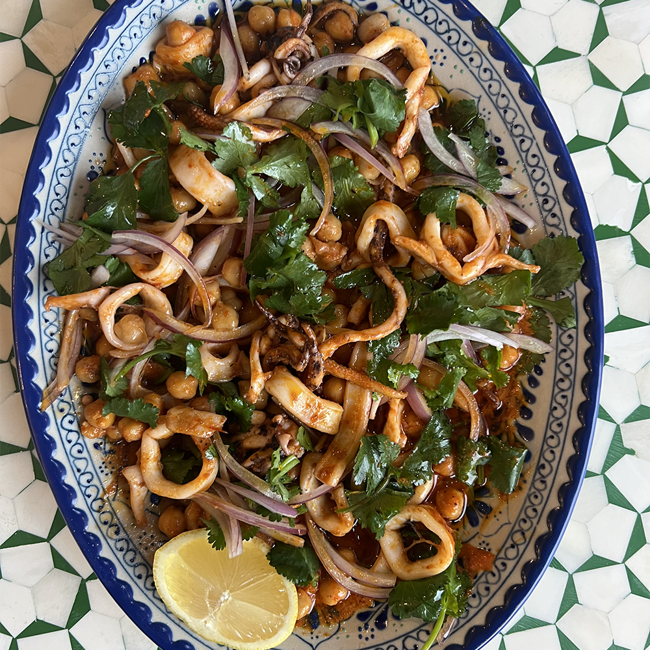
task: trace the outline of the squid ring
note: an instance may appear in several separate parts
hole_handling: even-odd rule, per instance
[[[147,521],[145,511],[146,496],[148,492],[147,484],[146,486],[141,469],[138,465],[134,465],[123,468],[122,473],[129,485],[130,491],[130,504],[137,525],[142,527],[147,525]]]
[[[203,27],[197,30],[187,25],[186,33],[189,37],[180,44],[170,44],[170,30],[181,23],[181,21],[173,21],[167,28],[167,36],[156,45],[156,57],[159,63],[180,76],[191,76],[191,72],[184,67],[184,63],[189,63],[196,57],[201,55],[209,57],[212,48],[213,32],[209,27]]]
[[[119,338],[114,332],[115,316],[118,308],[129,299],[140,294],[145,307],[149,308],[155,311],[161,311],[169,316],[173,315],[172,308],[166,295],[159,290],[146,283],[142,282],[127,285],[119,289],[101,303],[98,309],[99,318],[103,333],[110,344],[114,347],[122,350],[133,351],[139,350],[142,346],[138,344],[129,344]]]
[[[308,511],[313,520],[322,528],[337,537],[341,537],[350,532],[356,520],[351,512],[341,513],[336,512],[337,509],[345,508],[349,505],[342,485],[338,485],[331,493],[320,496],[305,503]],[[319,487],[322,483],[315,477],[315,469],[324,454],[312,452],[304,457],[301,468],[300,485],[303,493],[308,493]]]
[[[148,430],[142,435],[140,453],[140,466],[144,482],[151,492],[160,496],[178,500],[187,499],[209,488],[215,480],[218,470],[218,460],[214,457],[207,458],[206,453],[212,440],[195,436],[191,436],[196,445],[201,452],[203,459],[203,464],[199,475],[191,481],[183,485],[177,484],[165,478],[162,472],[161,451],[158,440],[151,436]]]
[[[214,383],[225,382],[230,381],[236,377],[240,377],[245,370],[245,354],[239,350],[238,345],[234,344],[231,346],[228,355],[222,358],[216,357],[210,352],[211,344],[204,343],[199,349],[202,363],[207,373],[209,382]]]
[[[377,201],[368,208],[364,214],[356,236],[357,249],[367,262],[371,262],[370,253],[370,244],[374,236],[376,224],[378,220],[384,221],[388,229],[391,241],[399,235],[415,239],[415,234],[403,210],[396,205],[387,201]],[[393,267],[403,267],[407,265],[411,257],[408,251],[395,245],[396,251],[386,262]]]
[[[379,541],[384,556],[394,574],[402,580],[417,580],[433,576],[441,573],[448,568],[453,560],[455,551],[455,543],[453,533],[435,508],[427,505],[407,505],[386,524],[385,534]],[[437,553],[432,557],[410,562],[399,530],[409,522],[419,522],[440,538],[441,542],[436,545]]]

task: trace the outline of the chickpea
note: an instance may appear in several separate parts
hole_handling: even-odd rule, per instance
[[[144,423],[128,417],[122,417],[117,424],[117,427],[124,439],[128,442],[140,440],[144,432],[149,427]]]
[[[186,531],[186,524],[183,511],[178,506],[169,506],[160,516],[158,522],[159,530],[170,539]]]
[[[345,158],[352,159],[352,153],[346,148],[342,146],[337,146],[333,148],[328,152],[328,157],[331,158],[335,156],[340,156]]]
[[[260,37],[249,25],[245,24],[238,27],[238,32],[244,54],[248,62],[259,59],[260,49]]]
[[[358,326],[367,316],[371,303],[371,301],[363,296],[360,296],[352,306],[348,314],[348,321]]]
[[[196,199],[183,188],[171,187],[171,195],[174,208],[178,213],[188,212],[196,208],[197,203]]]
[[[107,439],[112,442],[116,442],[122,439],[123,436],[118,427],[114,426],[110,426],[103,430],[106,438]]]
[[[440,102],[440,98],[438,93],[436,89],[428,84],[424,86],[422,101],[421,99],[421,107],[428,111],[433,108],[438,106]]]
[[[100,358],[98,355],[93,355],[79,359],[75,365],[75,373],[82,382],[91,384],[96,382],[99,380]]]
[[[314,606],[315,601],[312,594],[306,590],[300,587],[297,588],[298,604],[298,613],[297,618],[300,619],[310,614]]]
[[[410,75],[410,71],[405,67],[400,67],[396,72],[395,74],[402,84],[404,84]]]
[[[281,9],[278,14],[276,24],[278,30],[284,27],[292,26],[296,27],[300,24],[301,20],[301,16],[295,11],[291,9]]]
[[[164,409],[164,404],[162,396],[153,392],[148,393],[142,398],[144,402],[152,405],[159,409],[159,413],[160,411],[161,415]]]
[[[380,174],[379,170],[375,166],[371,164],[363,158],[353,153],[353,158],[354,162],[357,167],[360,174],[368,181],[373,181],[377,179]]]
[[[254,320],[260,316],[260,313],[256,306],[248,299],[243,302],[243,306],[239,312],[239,321],[240,325],[248,323]]]
[[[344,328],[348,325],[348,317],[349,311],[348,307],[342,304],[335,304],[335,319],[327,324],[333,327]]]
[[[248,22],[252,29],[261,36],[264,37],[275,32],[276,28],[276,18],[275,13],[272,8],[267,6],[255,5],[248,11]]]
[[[205,92],[196,82],[192,81],[187,81],[183,87],[182,94],[187,100],[193,103],[205,105],[207,98],[207,96]]]
[[[260,343],[260,355],[263,356],[269,351],[272,345],[271,339],[268,335],[264,334],[261,338]]]
[[[387,143],[390,144],[395,144],[398,138],[398,133],[394,132],[389,132],[385,134],[384,135],[382,139]]]
[[[89,422],[85,421],[81,423],[81,431],[82,435],[88,439],[94,439],[98,438],[103,437],[104,433],[104,429],[92,426]]]
[[[445,477],[449,477],[453,476],[454,472],[454,461],[453,456],[450,455],[440,463],[434,466],[433,470],[435,473]]]
[[[325,21],[325,30],[336,42],[349,42],[354,38],[355,28],[348,14],[342,11],[338,11]]]
[[[148,339],[144,321],[141,317],[135,314],[127,314],[116,323],[114,328],[116,336],[127,344],[141,345],[145,345]]]
[[[335,377],[331,377],[323,384],[323,396],[327,399],[335,402],[343,405],[346,382],[342,379]]]
[[[233,257],[225,260],[222,269],[222,277],[233,287],[240,287],[242,284],[241,280],[243,268],[243,262],[241,258]]]
[[[405,59],[403,54],[398,50],[393,50],[384,57],[383,56],[382,62],[394,72],[401,68],[403,64]]]
[[[341,222],[333,213],[329,213],[316,236],[320,241],[327,242],[335,242],[340,240],[342,236],[342,226]]]
[[[259,411],[263,411],[266,407],[268,402],[268,394],[265,389],[263,389],[258,400],[255,404],[255,409]],[[246,380],[240,380],[238,384],[239,391],[241,396],[244,397],[248,391],[250,387],[250,381]]]
[[[180,20],[175,20],[167,26],[166,31],[167,41],[169,45],[173,47],[182,45],[192,38],[196,33],[193,27],[192,27],[185,22]]]
[[[383,77],[379,74],[367,68],[365,68],[361,71],[360,75],[360,79],[383,79]]]
[[[213,313],[212,326],[216,331],[224,330],[229,331],[239,326],[239,316],[237,311],[231,306],[222,301],[218,301],[214,308]]]
[[[420,173],[421,166],[420,161],[414,154],[409,154],[402,159],[401,162],[404,172],[407,185],[409,185],[417,178]]]
[[[329,296],[331,299],[332,304],[337,302],[337,296],[336,291],[332,288],[326,286],[326,287],[323,288],[322,293],[323,296]]]
[[[224,303],[230,306],[238,312],[243,306],[243,301],[234,290],[226,287],[222,287],[221,290],[221,295],[220,300]]]
[[[346,560],[351,563],[356,564],[357,562],[356,556],[353,550],[348,548],[342,548],[338,550],[338,551],[341,556]]]
[[[325,605],[333,606],[346,599],[349,595],[349,591],[338,583],[331,577],[331,576],[327,575],[319,582],[319,594],[322,601]]]
[[[192,399],[189,404],[190,407],[197,410],[208,412],[212,411],[210,404],[208,396],[204,395]]]
[[[344,53],[349,54],[356,54],[361,49],[361,45],[351,45],[344,48]]]
[[[85,394],[81,399],[81,403],[84,407],[85,406],[93,402],[94,398],[89,394]]]
[[[369,16],[362,21],[357,30],[357,36],[362,43],[366,44],[378,37],[381,34],[390,27],[390,22],[384,14],[376,13]]]
[[[325,56],[328,54],[333,54],[335,49],[335,44],[333,38],[326,32],[318,30],[311,35],[311,37],[317,50],[321,56]]]
[[[198,388],[198,380],[192,375],[186,377],[184,371],[178,371],[171,374],[166,381],[166,386],[170,395],[176,399],[187,400],[194,398]]]
[[[172,129],[169,137],[169,141],[171,145],[176,145],[180,144],[181,126],[185,125],[179,120],[172,120]]]
[[[463,492],[453,487],[445,486],[437,490],[435,494],[435,501],[437,509],[442,517],[450,521],[456,521],[462,516],[465,509],[465,496]]]
[[[130,97],[138,81],[142,81],[149,87],[149,82],[153,80],[160,81],[160,78],[153,67],[148,63],[146,63],[138,68],[138,69],[126,78],[123,81],[127,97]]]
[[[192,502],[185,508],[184,515],[185,523],[187,530],[194,530],[200,527],[201,522],[201,518],[205,518],[205,514],[202,508],[196,502]]]
[[[114,349],[114,347],[108,341],[104,335],[102,334],[95,344],[95,354],[101,357],[107,356],[110,351]]]
[[[99,398],[84,408],[84,415],[87,421],[94,427],[105,429],[113,424],[116,418],[115,413],[110,413],[105,416],[101,413],[106,402],[100,399]]]
[[[231,112],[240,106],[241,102],[238,92],[235,92],[229,99],[218,108],[217,113],[220,114],[225,115]],[[216,85],[212,91],[210,98],[210,105],[214,110],[217,95],[221,89],[221,85]]]
[[[251,422],[252,426],[258,426],[264,423],[266,419],[266,415],[264,411],[259,410],[255,410],[251,416]]]
[[[502,356],[500,366],[500,370],[506,371],[512,368],[520,358],[520,351],[513,347],[508,345],[504,345],[502,351]]]

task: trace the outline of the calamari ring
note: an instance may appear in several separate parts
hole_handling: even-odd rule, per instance
[[[173,21],[167,28],[167,36],[156,45],[156,61],[183,78],[193,74],[182,65],[190,62],[196,57],[201,56],[210,57],[213,37],[213,30],[207,27],[203,27],[197,30],[187,25],[194,34],[187,30],[188,38],[182,44],[170,45],[170,29],[182,21]]]
[[[134,274],[141,279],[158,289],[160,289],[170,286],[176,282],[183,273],[184,269],[167,253],[163,252],[156,267],[150,268],[146,265],[142,263],[139,257],[126,255],[121,257],[129,266]],[[178,251],[186,257],[189,257],[193,247],[194,242],[191,236],[187,233],[181,232],[178,237],[174,240],[173,245]]]
[[[454,558],[455,548],[454,535],[436,509],[428,505],[405,505],[398,514],[387,522],[384,536],[379,541],[384,556],[394,574],[402,580],[418,580],[439,574],[448,568]],[[440,538],[441,542],[436,545],[437,553],[432,557],[413,562],[409,560],[402,538],[399,531],[408,522],[419,522]]]
[[[67,310],[76,310],[84,308],[91,308],[96,309],[109,295],[111,291],[111,287],[100,287],[89,291],[79,293],[60,296],[49,296],[45,303],[45,308],[47,312],[52,308],[61,308]]]
[[[407,151],[412,139],[418,128],[418,115],[424,92],[424,88],[430,72],[430,62],[428,65],[415,69],[409,76],[404,84],[407,91],[405,109],[405,117],[401,131],[395,144],[392,146],[391,151],[396,157],[403,158]]]
[[[239,350],[238,345],[232,343],[228,355],[224,357],[217,357],[212,354],[209,349],[215,346],[205,342],[199,349],[202,363],[208,375],[208,381],[212,383],[227,382],[232,380],[236,377],[241,377],[244,370],[245,363],[241,363],[245,360],[245,354]]]
[[[308,511],[313,520],[323,529],[338,537],[342,537],[351,531],[355,522],[352,512],[340,513],[336,510],[345,508],[349,505],[342,485],[340,485],[331,492],[311,500],[305,503]],[[312,452],[303,457],[300,479],[300,487],[304,494],[317,489],[322,483],[315,477],[315,469],[323,454]]]
[[[145,512],[146,496],[149,491],[145,483],[141,469],[138,465],[132,465],[122,469],[122,474],[129,484],[130,492],[130,504],[135,519],[136,525],[142,527],[147,525],[146,513]]]
[[[403,210],[396,205],[384,200],[373,203],[364,213],[360,226],[357,230],[356,239],[357,248],[366,262],[371,262],[370,253],[370,245],[375,233],[376,222],[380,220],[385,222],[388,229],[391,242],[400,235],[414,239],[415,234]],[[385,261],[392,267],[406,267],[411,257],[408,251],[395,245],[396,252]]]
[[[166,295],[159,290],[143,282],[128,284],[117,290],[99,305],[98,314],[103,333],[108,341],[112,346],[121,350],[132,351],[138,350],[143,346],[137,343],[129,344],[119,338],[114,332],[115,316],[118,308],[129,299],[137,295],[141,296],[145,307],[157,311],[161,311],[169,316],[173,315],[172,308]],[[148,316],[145,320],[147,327],[147,333],[151,335]]]

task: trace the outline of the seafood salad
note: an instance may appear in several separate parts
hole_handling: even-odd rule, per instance
[[[396,617],[420,617],[433,627],[427,646],[445,639],[465,610],[476,574],[493,569],[494,554],[461,541],[467,512],[479,489],[509,500],[520,491],[529,455],[515,424],[524,401],[520,380],[553,351],[552,326],[575,327],[573,303],[561,293],[579,279],[583,258],[573,237],[540,238],[528,249],[519,235],[538,226],[513,200],[527,190],[497,153],[476,103],[452,93],[435,78],[425,43],[411,30],[391,24],[383,13],[361,15],[345,2],[306,3],[302,11],[259,4],[236,14],[227,0],[223,15],[207,26],[170,21],[151,58],[124,79],[125,102],[107,113],[113,148],[102,175],[91,182],[83,212],[54,227],[43,224],[63,246],[45,270],[58,295],[47,298],[46,309],[61,309],[62,332],[57,374],[43,393],[42,408],[46,409],[74,382],[82,387],[79,428],[86,439],[103,439],[120,451],[116,487],[128,495],[136,526],[155,525],[170,540],[192,530],[203,536],[220,562],[235,563],[253,539],[298,604],[282,628],[330,626],[384,600]],[[224,632],[206,636],[240,649],[272,646]]]

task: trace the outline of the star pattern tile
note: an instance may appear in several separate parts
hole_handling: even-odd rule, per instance
[[[474,0],[477,7],[501,30],[541,89],[566,141],[584,188],[598,244],[604,287],[606,332],[606,353],[601,408],[586,480],[571,521],[554,560],[528,601],[500,635],[484,647],[488,650],[648,650],[650,642],[650,268],[650,0]],[[65,525],[35,455],[18,393],[11,338],[11,264],[14,228],[21,186],[39,122],[57,79],[90,29],[110,3],[105,0],[0,0],[0,295],[0,513],[0,650],[155,650],[155,646],[128,619],[97,580]]]

